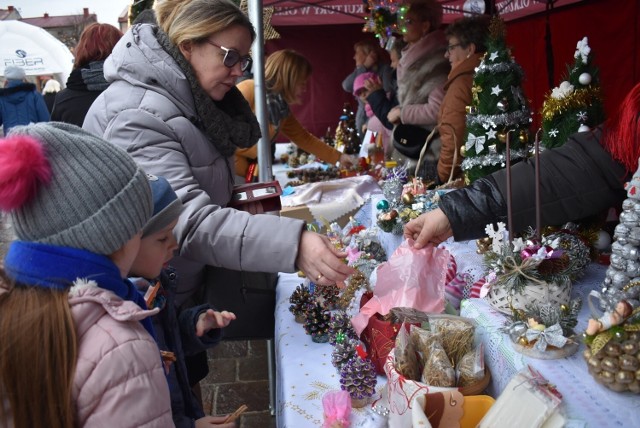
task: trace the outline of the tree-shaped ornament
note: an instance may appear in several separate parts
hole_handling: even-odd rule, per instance
[[[326,309],[324,305],[316,301],[312,301],[305,309],[305,315],[304,328],[307,334],[311,336],[312,341],[319,343],[324,343],[328,342],[329,325],[331,317],[330,312]]]
[[[529,141],[529,128],[531,121],[531,113],[521,85],[524,75],[522,68],[515,61],[505,43],[505,24],[500,18],[494,17],[490,25],[490,35],[487,42],[487,52],[476,70],[472,90],[472,105],[467,107],[465,143],[461,149],[461,153],[465,158],[461,165],[468,183],[505,167],[506,140],[509,138],[512,162],[527,156],[527,145]]]
[[[373,363],[367,358],[361,344],[356,347],[356,355],[344,364],[340,370],[340,379],[341,389],[349,392],[352,400],[352,406],[357,408],[365,406],[375,392],[375,388],[377,381],[377,377]]]
[[[295,320],[300,323],[303,323],[305,319],[305,311],[306,307],[310,304],[312,300],[311,295],[309,288],[302,284],[301,283],[294,291],[290,297],[290,301],[291,305],[289,309],[295,317]]]
[[[341,370],[347,362],[357,356],[356,353],[356,348],[361,342],[357,339],[348,337],[344,337],[342,341],[335,343],[333,349],[331,359],[333,365],[337,370]]]
[[[551,148],[562,146],[572,133],[588,131],[604,121],[604,111],[599,79],[599,70],[593,63],[593,56],[586,36],[578,44],[574,55],[575,61],[573,65],[567,67],[567,72],[562,82],[547,95],[542,110],[542,126],[543,132],[541,141],[544,147]]]
[[[357,335],[351,323],[351,318],[344,310],[339,310],[332,313],[329,328],[329,344],[335,345],[343,341],[347,338],[357,338]]]

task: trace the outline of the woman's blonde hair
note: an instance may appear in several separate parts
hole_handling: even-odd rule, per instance
[[[255,31],[248,17],[230,0],[156,0],[153,6],[158,24],[176,46],[180,46],[184,42],[200,43],[214,34],[224,30],[234,25],[242,26],[250,32],[252,42],[256,37]]]
[[[12,284],[4,270],[0,269],[0,288],[11,290],[0,295],[0,393],[0,424],[4,423],[10,415],[14,427],[34,427],[71,428],[75,426],[76,412],[72,396],[72,388],[78,354],[76,331],[69,304],[67,291],[22,286],[18,284]],[[37,397],[44,397],[35,404],[33,400]],[[8,401],[8,409],[4,407]],[[8,410],[9,415],[4,414]]]
[[[436,0],[408,0],[405,4],[409,7],[408,11],[417,16],[420,21],[430,23],[430,31],[438,30],[441,25],[443,17],[443,11],[441,3]]]
[[[273,52],[267,59],[265,65],[265,81],[268,88],[271,92],[280,93],[288,104],[294,104],[300,100],[296,100],[296,88],[307,80],[311,74],[312,70],[310,62],[303,56],[294,50],[288,49]]]

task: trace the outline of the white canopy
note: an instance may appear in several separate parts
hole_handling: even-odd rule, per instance
[[[72,70],[74,58],[71,52],[63,43],[41,28],[15,20],[0,21],[0,76],[4,76],[4,69],[9,66],[17,66],[23,68],[27,76],[52,75],[64,86],[68,77]]]

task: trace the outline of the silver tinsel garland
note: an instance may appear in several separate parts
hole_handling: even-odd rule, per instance
[[[506,157],[504,153],[493,153],[488,155],[465,158],[461,164],[461,168],[465,171],[478,166],[482,167],[500,165],[503,167],[506,166]],[[521,159],[527,156],[527,149],[518,149],[516,150],[511,150],[511,160]]]
[[[532,122],[531,113],[528,109],[525,109],[512,112],[492,115],[476,114],[477,115],[467,114],[466,119],[467,128],[474,125],[479,125],[484,127],[484,124],[489,123],[495,126],[506,125],[514,125],[516,124],[527,125]]]

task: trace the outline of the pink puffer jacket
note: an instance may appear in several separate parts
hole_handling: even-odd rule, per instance
[[[124,301],[109,291],[97,287],[95,282],[78,280],[70,291],[69,300],[78,335],[78,359],[73,388],[73,395],[77,408],[77,426],[130,428],[151,427],[173,427],[168,385],[162,365],[158,348],[154,340],[138,321],[154,314],[158,311],[143,310],[131,301]]]

